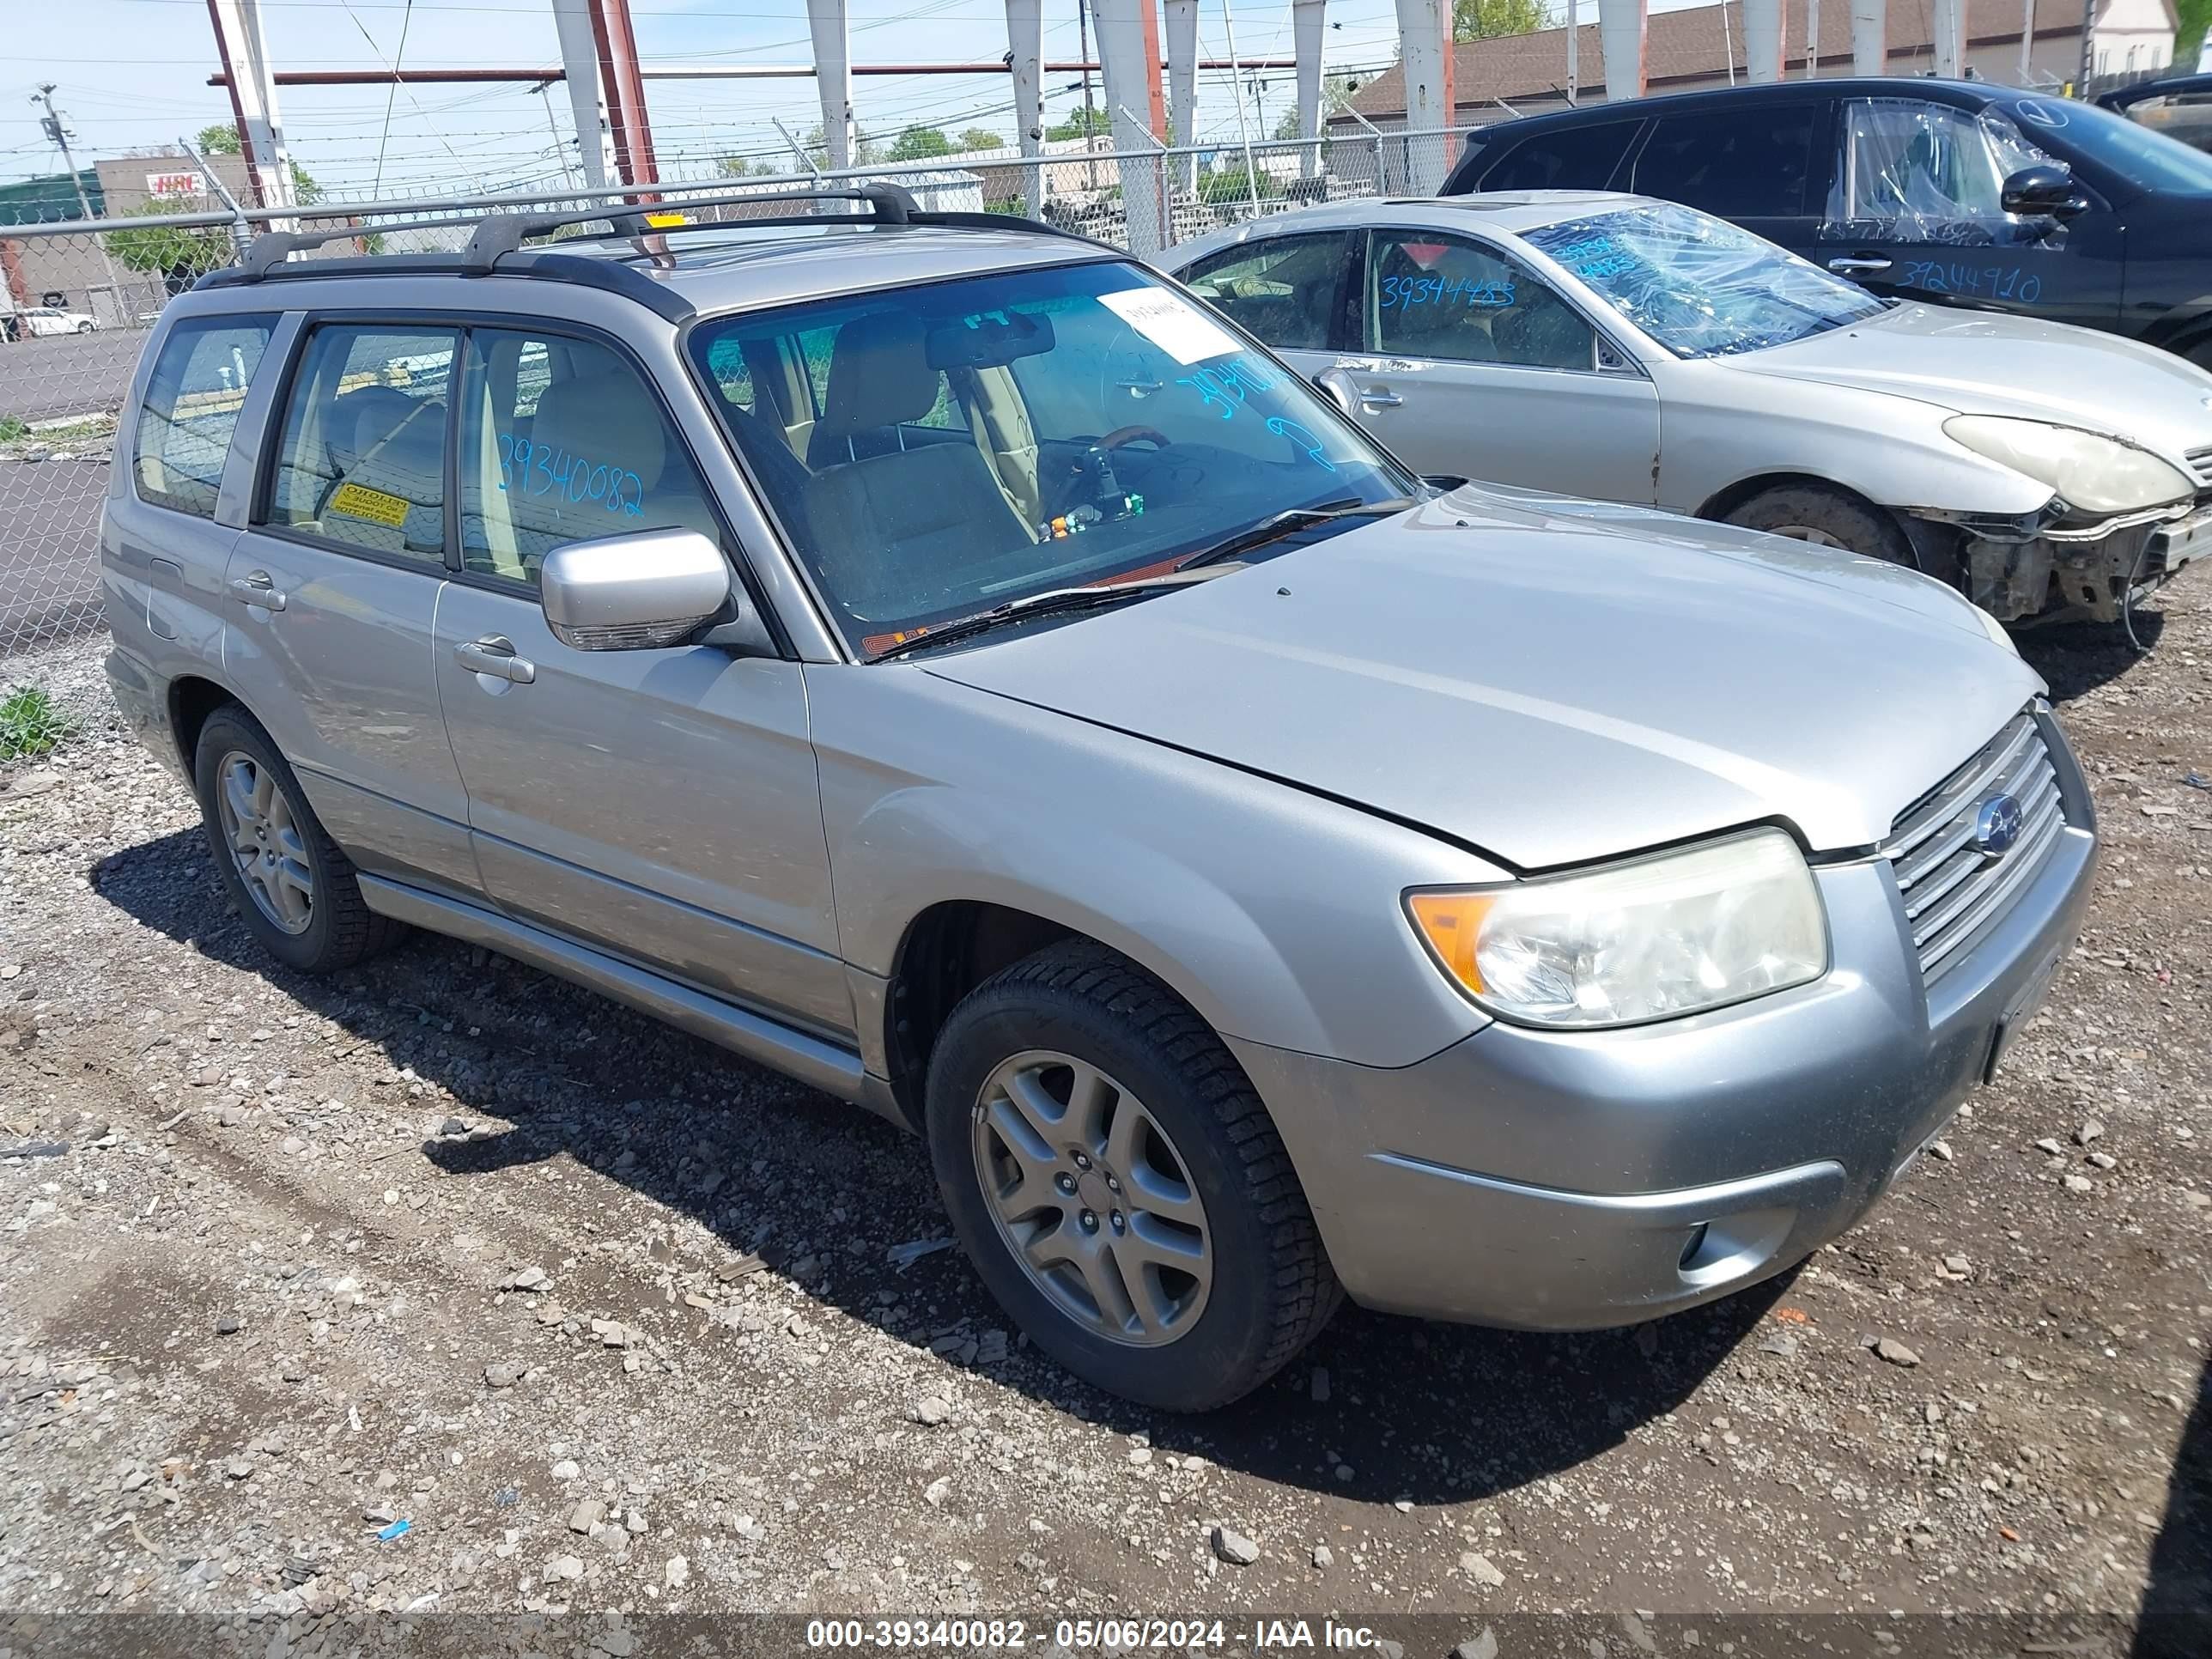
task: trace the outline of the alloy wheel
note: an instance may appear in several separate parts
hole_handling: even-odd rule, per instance
[[[1097,1335],[1132,1346],[1156,1346],[1174,1341],[1196,1324],[1211,1290],[1213,1269],[1211,1230],[1188,1164],[1159,1121],[1130,1091],[1094,1065],[1054,1050],[1030,1050],[1009,1057],[985,1081],[972,1112],[974,1157],[983,1196],[1001,1235],[1026,1275],[1066,1315]]]
[[[218,810],[225,841],[248,895],[266,920],[289,935],[302,933],[313,920],[314,873],[291,806],[273,773],[242,750],[225,752],[216,769]]]

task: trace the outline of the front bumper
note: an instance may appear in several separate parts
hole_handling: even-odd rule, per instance
[[[2136,514],[2108,526],[2070,532],[2021,533],[1966,521],[1958,525],[1961,584],[1968,598],[2004,623],[2078,618],[2116,622],[2130,603],[2170,580],[2189,563],[2212,552],[2212,501],[2201,501],[2195,511],[2177,520]]]
[[[1364,1305],[1425,1316],[1530,1328],[1595,1328],[1635,1322],[1710,1300],[1782,1270],[1852,1225],[1989,1073],[2007,1030],[2023,1021],[2080,927],[2095,860],[2094,817],[2071,752],[2052,744],[2069,825],[2019,900],[1931,985],[1923,985],[1887,865],[1871,860],[1816,869],[1834,942],[1832,970],[1817,983],[1702,1016],[1612,1032],[1551,1032],[1495,1023],[1426,1061],[1383,1071],[1243,1042],[1231,1044],[1279,1124],[1340,1280]]]

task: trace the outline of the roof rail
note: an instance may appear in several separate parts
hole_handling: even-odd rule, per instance
[[[911,222],[919,210],[912,195],[896,185],[874,183],[854,188],[769,193],[726,193],[649,204],[603,204],[596,208],[547,214],[494,214],[481,219],[460,258],[465,273],[489,275],[501,257],[519,251],[526,240],[568,226],[608,221],[619,236],[641,237],[678,226],[653,226],[648,216],[655,204],[668,213],[698,207],[853,201],[872,208],[869,223],[902,226]],[[780,216],[733,222],[741,227],[824,223],[812,216]]]
[[[240,281],[259,281],[288,260],[292,253],[341,240],[357,240],[381,234],[383,228],[349,224],[321,232],[264,232],[254,237],[240,265]],[[393,229],[441,228],[478,224],[479,216],[410,221],[404,225],[388,228]]]

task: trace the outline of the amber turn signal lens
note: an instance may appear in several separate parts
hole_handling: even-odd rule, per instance
[[[1407,896],[1408,908],[1419,932],[1448,971],[1468,990],[1479,994],[1485,989],[1475,957],[1480,923],[1495,900],[1496,894],[1475,892],[1416,892]]]

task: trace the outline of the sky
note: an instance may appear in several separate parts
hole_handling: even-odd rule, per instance
[[[218,64],[205,0],[76,0],[23,9],[14,18],[0,77],[0,182],[61,170],[31,100],[40,83],[52,81],[79,163],[173,142],[231,115],[226,91],[204,84]],[[292,155],[334,198],[557,185],[563,178],[556,141],[574,155],[568,99],[557,82],[545,97],[523,83],[283,89],[279,100]],[[280,70],[556,65],[560,58],[549,0],[261,0],[272,60]],[[820,120],[812,80],[731,82],[649,82],[647,96],[664,177],[710,177],[720,155],[786,160],[774,118],[800,135]],[[803,0],[633,0],[633,21],[646,64],[789,64],[811,60]],[[854,62],[978,62],[1006,51],[1003,0],[848,0]],[[854,100],[863,131],[889,137],[909,124],[992,130],[1013,142],[1009,76],[857,77]],[[1225,57],[1232,22],[1240,58],[1290,58],[1292,49],[1289,0],[1241,0],[1225,19],[1222,0],[1200,0],[1200,58]],[[1397,56],[1394,0],[1330,0],[1324,58],[1329,70],[1380,69]],[[1238,135],[1231,76],[1201,76],[1197,139],[1231,141]],[[1287,69],[1258,76],[1244,99],[1247,120],[1270,129],[1294,100],[1293,76]],[[1047,59],[1079,56],[1076,0],[1044,0],[1042,46]],[[1046,76],[1048,123],[1082,101],[1078,76]],[[1595,21],[1595,0],[1583,0],[1584,22]]]
[[[65,7],[27,8],[12,22],[0,79],[0,182],[61,171],[30,97],[47,81],[71,129],[79,166],[133,149],[165,145],[231,116],[228,93],[205,82],[218,64],[205,0],[75,0]],[[332,195],[416,195],[469,185],[518,188],[562,181],[545,100],[524,84],[417,86],[386,88],[286,88],[278,94],[291,155]],[[561,62],[547,0],[263,0],[271,58],[279,69],[378,69],[397,60],[425,66],[538,66]],[[787,158],[772,118],[801,134],[822,118],[813,82],[656,82],[645,87],[664,176],[708,177],[719,154]],[[811,61],[804,0],[632,0],[639,54],[647,64],[792,64]],[[1007,51],[1003,0],[849,0],[853,62],[976,62]],[[1007,76],[919,76],[854,81],[854,105],[864,131],[890,135],[916,121],[957,134],[980,125],[1013,141],[1013,89]],[[1328,12],[1328,65],[1383,66],[1395,58],[1395,12],[1390,0],[1334,0]],[[1240,58],[1291,58],[1290,3],[1251,0],[1233,9]],[[1198,137],[1234,138],[1237,110],[1225,76],[1202,77]],[[1079,58],[1075,0],[1044,0],[1045,58]],[[1273,73],[1244,101],[1248,118],[1272,125],[1295,98],[1288,69]],[[1199,56],[1229,55],[1222,0],[1200,0]],[[1078,75],[1046,76],[1046,118],[1051,123],[1082,100]],[[550,110],[560,142],[574,142],[565,88],[555,84]]]

